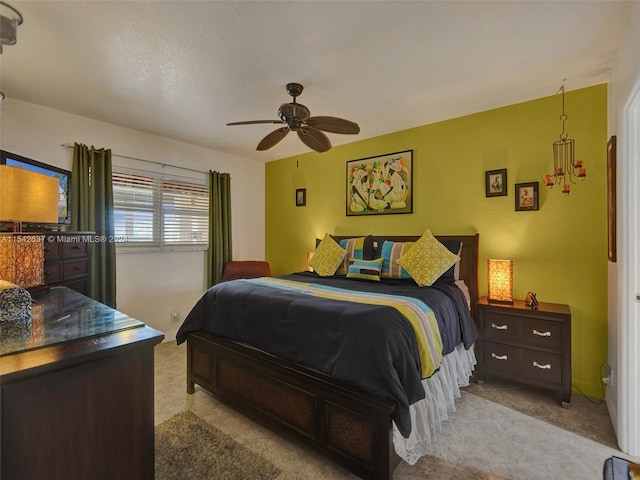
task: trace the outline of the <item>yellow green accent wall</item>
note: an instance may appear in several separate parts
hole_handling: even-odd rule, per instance
[[[269,163],[266,167],[266,257],[276,275],[305,269],[306,252],[314,249],[315,239],[327,232],[339,235],[362,234],[417,235],[429,227],[435,235],[480,233],[480,292],[486,292],[486,262],[489,257],[514,260],[514,297],[523,299],[528,291],[536,292],[538,301],[569,304],[572,312],[572,384],[587,395],[602,398],[600,366],[607,361],[607,215],[606,191],[607,88],[605,84],[566,93],[565,97],[566,131],[576,141],[576,158],[585,160],[587,178],[573,186],[569,197],[563,196],[558,186],[548,191],[541,176],[553,170],[552,144],[561,134],[561,94],[338,146],[323,154],[313,152]],[[346,161],[413,149],[413,213],[358,217],[346,216]],[[539,181],[540,211],[515,211],[514,184]],[[485,198],[485,170],[508,169],[508,196]],[[306,206],[295,207],[295,188],[306,188]]]

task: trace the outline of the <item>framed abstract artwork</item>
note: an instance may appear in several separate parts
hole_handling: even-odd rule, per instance
[[[413,185],[412,181],[413,171],[413,150],[408,150],[377,156],[347,161],[346,182],[346,216],[353,216],[387,214],[413,213]]]
[[[485,187],[486,197],[507,196],[507,169],[501,169],[497,170],[485,171]]]
[[[539,210],[539,197],[538,182],[532,182],[528,183],[515,184],[515,211],[528,211]]]

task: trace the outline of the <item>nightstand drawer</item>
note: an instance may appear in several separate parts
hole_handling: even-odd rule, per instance
[[[492,312],[485,313],[483,338],[494,340],[500,342],[517,342],[520,336],[520,326],[518,320],[510,316]]]
[[[536,380],[551,384],[562,385],[562,359],[561,355],[546,353],[533,350],[523,350],[523,360],[521,370],[522,375],[527,378]]]
[[[484,351],[483,355],[484,365],[489,368],[494,372],[502,373],[511,375],[516,373],[518,363],[519,351],[520,349],[506,345],[498,344],[490,342],[484,342]]]
[[[522,341],[528,346],[548,349],[560,353],[562,350],[562,326],[561,322],[546,320],[527,318],[522,318]]]

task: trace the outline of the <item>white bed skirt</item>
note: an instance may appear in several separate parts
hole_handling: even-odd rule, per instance
[[[404,438],[393,423],[393,441],[395,451],[403,460],[412,465],[416,463],[420,457],[430,453],[432,444],[441,429],[441,423],[448,418],[448,413],[455,410],[455,399],[460,397],[460,387],[468,386],[470,377],[476,363],[476,359],[473,347],[466,351],[461,343],[454,351],[445,356],[439,371],[427,379],[422,380],[423,385],[426,395],[424,399],[410,406],[412,429],[410,438]]]

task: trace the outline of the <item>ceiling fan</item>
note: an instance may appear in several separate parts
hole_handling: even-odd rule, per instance
[[[296,102],[296,98],[303,92],[303,85],[296,83],[287,83],[286,88],[287,93],[293,97],[293,102],[281,104],[277,113],[280,120],[258,120],[227,123],[228,126],[255,124],[286,124],[270,133],[259,142],[256,149],[260,151],[270,149],[278,143],[291,131],[296,131],[303,143],[313,150],[320,152],[328,151],[332,146],[328,138],[322,131],[341,134],[359,134],[360,128],[358,124],[341,118],[328,116],[317,116],[311,117],[309,109],[305,106]]]

